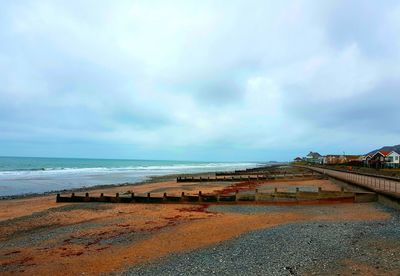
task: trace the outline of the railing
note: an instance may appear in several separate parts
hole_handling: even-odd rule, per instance
[[[400,181],[396,179],[387,177],[374,176],[362,174],[354,172],[347,172],[317,167],[307,167],[310,169],[327,175],[344,181],[358,185],[367,187],[377,191],[391,192],[393,193],[400,194]]]

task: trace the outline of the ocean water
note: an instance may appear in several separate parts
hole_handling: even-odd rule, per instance
[[[240,163],[222,162],[198,162],[176,161],[133,160],[61,158],[6,157],[0,157],[0,196],[6,196],[45,192],[107,184],[134,183],[145,180],[151,176],[155,176],[171,174],[204,172],[211,171],[224,171],[249,168],[258,166],[263,164],[258,163],[244,162]]]

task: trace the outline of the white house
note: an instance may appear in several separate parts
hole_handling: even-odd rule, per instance
[[[306,161],[311,163],[322,164],[323,162],[323,158],[319,153],[315,152],[313,152],[311,151],[305,158]]]
[[[386,162],[385,162],[387,167],[394,168],[399,168],[400,166],[400,155],[399,153],[395,151],[391,151],[386,157]]]

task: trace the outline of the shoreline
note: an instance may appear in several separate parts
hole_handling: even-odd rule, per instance
[[[58,193],[67,193],[78,192],[91,191],[99,189],[104,189],[122,187],[127,186],[147,184],[151,184],[156,183],[162,181],[166,181],[171,180],[176,178],[176,174],[166,174],[168,175],[156,176],[149,176],[147,180],[140,181],[136,182],[130,182],[110,184],[103,184],[86,187],[85,186],[78,188],[66,189],[58,190],[54,190],[41,193],[33,193],[21,194],[5,196],[0,196],[0,201],[5,200],[11,200],[26,199],[45,196],[54,195]],[[199,174],[184,174],[189,175],[197,176]],[[208,172],[211,173],[213,172]]]
[[[171,174],[151,176],[147,176],[148,179],[136,182],[131,182],[108,184],[103,184],[86,187],[85,186],[78,188],[55,190],[39,193],[32,193],[20,194],[4,196],[0,196],[0,201],[7,200],[12,200],[25,199],[55,195],[59,193],[88,192],[93,190],[115,188],[127,186],[133,186],[147,184],[152,184],[160,182],[169,181],[173,181],[179,176],[194,176],[192,177],[201,176],[208,176],[215,175],[216,171],[210,171],[206,172],[188,173],[175,174],[177,173]],[[264,163],[262,166],[258,166],[249,168],[246,169],[267,168],[284,166],[286,165],[280,164],[272,164],[266,167]]]

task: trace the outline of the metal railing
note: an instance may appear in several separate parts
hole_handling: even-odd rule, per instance
[[[354,172],[346,172],[335,170],[323,168],[315,167],[307,167],[310,169],[327,175],[347,182],[362,186],[365,186],[377,191],[393,192],[394,193],[400,194],[400,181],[395,179],[390,179],[386,177],[373,176],[361,174]]]

